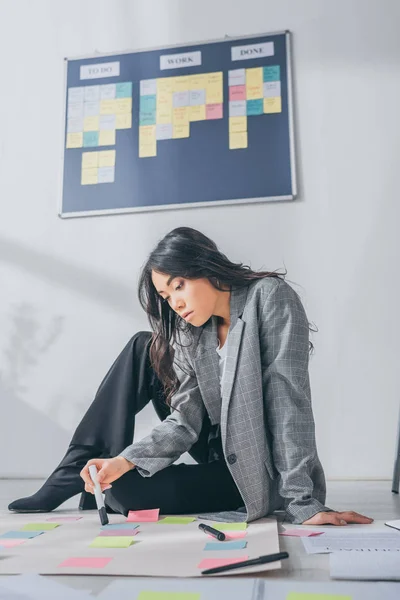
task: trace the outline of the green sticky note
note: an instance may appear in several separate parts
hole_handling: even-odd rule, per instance
[[[201,594],[198,593],[178,592],[148,591],[141,591],[137,597],[137,600],[200,600]]]
[[[286,600],[352,600],[352,597],[347,595],[343,595],[319,593],[304,593],[292,592],[287,595]]]
[[[196,520],[195,518],[189,517],[166,517],[157,522],[159,523],[157,524],[187,524],[192,522]]]
[[[106,536],[102,537],[96,537],[90,545],[90,547],[103,548],[126,548],[136,543],[133,537],[127,536]]]
[[[59,526],[61,524],[57,523],[30,523],[21,528],[21,531],[45,531],[52,530]]]
[[[245,522],[239,522],[237,523],[221,523],[213,524],[212,526],[213,528],[221,531],[238,530],[243,530],[247,529],[247,523]]]

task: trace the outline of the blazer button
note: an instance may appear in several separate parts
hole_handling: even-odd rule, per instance
[[[233,464],[235,464],[237,460],[237,456],[234,454],[232,454],[227,457],[228,463],[232,465]]]

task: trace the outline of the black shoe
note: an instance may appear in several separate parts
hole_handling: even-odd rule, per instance
[[[70,498],[80,493],[84,490],[84,482],[80,476],[80,472],[89,459],[99,456],[98,450],[91,446],[70,446],[64,458],[60,464],[36,493],[28,497],[17,499],[8,506],[9,510],[14,512],[29,513],[34,513],[49,512],[53,510]],[[86,505],[81,508],[86,510]],[[96,508],[95,503],[93,508]]]

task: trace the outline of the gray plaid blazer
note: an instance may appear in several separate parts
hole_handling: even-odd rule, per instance
[[[321,511],[332,510],[324,506],[326,491],[324,472],[317,454],[308,369],[309,349],[308,320],[300,299],[292,288],[282,279],[268,277],[255,281],[245,288],[232,290],[230,302],[230,323],[225,374],[221,397],[219,377],[219,357],[217,353],[217,320],[214,316],[202,327],[189,326],[194,338],[191,344],[184,348],[175,345],[174,367],[180,382],[180,388],[174,396],[172,404],[178,408],[145,438],[128,447],[120,454],[136,465],[142,476],[150,476],[171,464],[194,444],[198,438],[206,410],[213,425],[220,422],[223,451],[228,467],[245,503],[238,513],[220,513],[212,518],[252,521],[278,510],[286,510],[286,519],[294,523],[301,523]]]

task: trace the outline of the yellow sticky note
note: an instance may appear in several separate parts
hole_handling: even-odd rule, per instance
[[[114,100],[115,104],[115,114],[120,114],[131,113],[132,111],[132,98],[119,98]]]
[[[151,143],[156,141],[156,126],[154,125],[148,125],[144,126],[139,126],[139,142],[145,144]]]
[[[157,93],[156,112],[156,123],[160,124],[172,123],[172,92],[163,92]]]
[[[83,152],[82,157],[82,169],[84,169],[93,168],[98,166],[98,153],[99,152],[96,151],[92,152]]]
[[[188,138],[190,134],[189,125],[190,124],[184,125],[179,124],[179,125],[174,124],[173,129],[173,137],[174,139],[183,138]]]
[[[172,119],[172,121],[174,125],[188,125],[189,121],[189,112],[188,107],[183,107],[173,108]]]
[[[115,145],[116,137],[116,135],[115,130],[103,130],[99,132],[99,140],[98,145],[100,146]]]
[[[280,113],[282,110],[281,97],[273,97],[269,98],[264,98],[264,113]]]
[[[190,90],[201,89],[205,89],[208,79],[208,74],[198,74],[190,76],[189,77],[189,88]]]
[[[82,169],[81,178],[81,184],[84,185],[97,184],[98,182],[98,169],[96,168],[84,168],[86,169]]]
[[[156,141],[148,143],[140,143],[139,141],[139,157],[155,157],[157,154],[157,148]]]
[[[124,114],[117,114],[116,117],[115,125],[116,129],[130,129],[132,126],[132,114],[130,113],[126,113]]]
[[[131,536],[106,536],[102,537],[100,536],[95,538],[89,546],[96,548],[126,548],[138,542]]]
[[[110,100],[101,100],[100,103],[100,114],[102,115],[106,115],[115,114],[116,112],[116,99],[112,99]]]
[[[171,79],[173,79],[173,85],[172,90],[173,92],[177,92],[186,91],[190,89],[189,87],[190,83],[190,77],[188,76],[179,76]]]
[[[196,121],[205,120],[206,118],[206,106],[204,105],[195,105],[189,107],[188,116],[189,114],[189,121]]]
[[[234,132],[229,134],[229,149],[236,149],[247,148],[248,146],[248,137],[247,132]]]
[[[168,77],[170,78],[158,78],[157,81],[157,97],[159,93],[167,93],[172,94],[173,88],[173,81],[175,78]]]
[[[263,67],[258,67],[256,68],[252,68],[246,69],[246,96],[247,100],[252,99],[256,99],[263,98]]]
[[[115,150],[109,150],[107,151],[102,151],[98,152],[98,166],[101,167],[110,167],[115,166],[116,152]]]
[[[83,134],[84,133],[81,132],[77,133],[68,133],[67,136],[66,147],[69,148],[78,148],[83,147]]]
[[[230,133],[241,132],[246,132],[247,130],[247,117],[245,116],[238,116],[234,117],[230,117],[229,120],[229,129]]]
[[[99,116],[89,116],[84,119],[84,125],[83,129],[85,132],[88,131],[98,131],[99,129]]]
[[[222,78],[221,81],[210,79],[210,73],[206,85],[206,104],[222,104],[223,100],[223,91]]]

